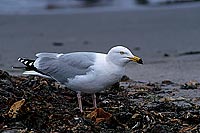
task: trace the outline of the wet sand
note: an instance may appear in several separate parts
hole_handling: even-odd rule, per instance
[[[113,45],[124,45],[131,49],[133,53],[143,58],[145,65],[139,65],[131,63],[127,67],[127,75],[134,80],[155,82],[153,81],[171,80],[175,82],[185,82],[191,80],[196,80],[200,81],[200,54],[179,56],[181,53],[193,51],[200,51],[200,25],[200,8],[196,7],[187,8],[171,9],[157,9],[111,12],[93,13],[58,15],[0,15],[0,68],[4,70],[8,71],[12,74],[20,74],[22,72],[10,69],[13,66],[20,66],[21,64],[17,62],[17,57],[29,57],[34,58],[35,53],[42,52],[59,52],[64,53],[76,51],[86,51],[107,52]]]

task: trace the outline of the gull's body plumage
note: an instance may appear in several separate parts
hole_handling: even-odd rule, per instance
[[[28,74],[37,75],[43,76],[55,79],[55,80],[69,88],[77,92],[79,107],[82,113],[81,92],[88,93],[93,93],[93,103],[96,108],[96,98],[95,93],[115,83],[120,80],[120,78],[124,75],[125,69],[125,65],[130,61],[134,61],[142,64],[142,60],[134,55],[126,48],[122,46],[116,46],[111,49],[107,54],[102,53],[88,52],[77,52],[65,54],[49,53],[40,53],[36,54],[37,58],[35,61],[31,62],[31,60],[19,58],[19,61],[26,65],[29,69],[33,70],[24,72],[24,74]]]

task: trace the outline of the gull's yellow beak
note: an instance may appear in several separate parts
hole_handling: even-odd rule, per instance
[[[140,64],[143,64],[143,60],[140,58],[136,56],[132,56],[134,57],[128,57],[130,60],[136,62]]]

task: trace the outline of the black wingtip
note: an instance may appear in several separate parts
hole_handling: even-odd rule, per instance
[[[24,67],[14,67],[12,68],[23,69],[26,71],[32,71],[32,70],[39,73],[43,75],[45,75],[50,76],[46,74],[45,74],[37,69],[34,65],[35,60],[23,58],[19,57],[18,60],[20,62],[26,66]]]
[[[24,61],[22,60],[24,59],[19,57],[18,60],[20,62]]]
[[[19,57],[21,58],[18,58],[18,61],[24,64],[25,66],[30,67],[34,67],[34,61],[36,60],[27,59],[23,58]]]

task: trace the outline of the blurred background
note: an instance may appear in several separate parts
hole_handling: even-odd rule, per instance
[[[163,8],[170,7],[175,7],[193,5],[194,7],[194,3],[200,1],[200,0],[1,0],[0,3],[0,13],[3,14],[42,14],[63,13],[70,13],[93,12],[109,11],[118,10],[118,11],[122,10],[139,9],[143,9],[159,7]]]
[[[106,53],[112,47],[116,45],[123,45],[127,47],[136,55],[142,57],[144,61],[144,65],[140,65],[131,63],[127,66],[127,75],[134,80],[153,82],[159,82],[165,80],[171,80],[174,82],[183,82],[191,80],[196,80],[200,81],[200,2],[197,0],[0,0],[0,69],[5,70],[14,75],[21,75],[22,71],[12,69],[12,66],[22,66],[17,60],[18,57],[26,57],[34,59],[37,52],[53,52],[64,53],[78,51],[93,51]]]

